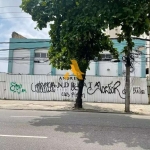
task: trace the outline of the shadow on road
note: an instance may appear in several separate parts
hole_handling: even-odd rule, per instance
[[[150,119],[147,119],[141,118],[145,116],[140,116],[140,118],[134,118],[133,115],[124,115],[106,114],[92,113],[70,112],[61,112],[60,115],[56,116],[51,115],[49,116],[43,116],[40,118],[30,121],[30,124],[37,127],[46,126],[44,127],[56,126],[54,131],[57,131],[65,133],[82,133],[82,136],[79,138],[83,138],[84,142],[89,143],[93,143],[97,142],[101,145],[112,145],[120,143],[124,143],[127,147],[140,147],[144,149],[150,149]]]

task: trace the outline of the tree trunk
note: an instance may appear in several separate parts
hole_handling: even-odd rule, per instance
[[[126,68],[126,81],[125,86],[126,84],[125,88],[126,92],[125,97],[125,112],[130,112],[130,61],[131,60],[127,61]],[[127,59],[130,59],[128,54]]]
[[[82,74],[83,80],[79,80],[78,87],[77,100],[76,98],[75,108],[78,109],[82,108],[82,93],[84,85],[85,77],[85,73],[83,76]]]

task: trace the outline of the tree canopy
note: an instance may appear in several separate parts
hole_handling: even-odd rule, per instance
[[[124,49],[125,53],[129,52],[127,51],[132,51],[134,44],[132,41],[132,36],[134,36],[138,37],[144,33],[145,33],[148,35],[149,35],[150,29],[150,1],[146,0],[110,0],[112,1],[108,1],[109,11],[106,12],[110,14],[105,15],[107,16],[107,20],[109,24],[110,29],[112,29],[117,26],[121,26],[121,34],[118,34],[118,41],[120,42],[124,40],[128,41],[127,42],[127,45]]]
[[[122,34],[118,34],[118,41],[120,42],[126,40],[128,45],[124,47],[124,51],[127,56],[131,52],[134,45],[132,40],[132,36],[139,36],[144,33],[148,34],[150,30],[150,1],[146,0],[22,0],[22,5],[20,6],[25,12],[30,14],[33,20],[37,22],[37,28],[41,29],[46,27],[50,23],[50,29],[49,34],[51,38],[51,44],[49,52],[49,56],[50,62],[53,66],[59,69],[70,69],[70,60],[72,59],[77,61],[81,70],[81,72],[86,73],[86,71],[89,65],[90,61],[99,56],[101,52],[105,50],[109,51],[116,57],[118,57],[118,52],[113,46],[113,42],[109,38],[109,36],[106,36],[105,31],[108,27],[112,29],[121,25]],[[79,80],[79,87],[77,101],[81,101],[83,85],[84,85],[85,74],[83,76],[83,81]]]
[[[86,72],[86,70],[89,65],[90,60],[94,60],[94,58],[99,56],[100,52],[107,50],[111,52],[114,56],[118,57],[117,49],[113,48],[113,44],[109,37],[105,35],[104,31],[108,27],[108,23],[104,21],[105,17],[102,15],[105,11],[104,8],[104,4],[103,0],[22,0],[22,3],[21,7],[23,10],[31,15],[33,20],[37,22],[37,28],[41,29],[47,26],[47,23],[49,23],[51,29],[49,33],[51,38],[51,42],[52,44],[50,48],[49,55],[50,63],[55,67],[59,69],[70,69],[70,59],[76,59],[82,72]]]
[[[109,8],[107,12],[109,14],[106,14],[108,23],[109,23],[110,29],[112,29],[117,26],[121,26],[121,32],[122,33],[118,34],[118,42],[120,42],[126,40],[127,44],[124,48],[123,52],[125,53],[124,59],[126,68],[126,75],[125,94],[125,111],[128,112],[130,111],[130,69],[132,65],[132,63],[131,59],[134,60],[132,56],[132,50],[134,46],[134,42],[133,41],[132,36],[137,36],[137,37],[145,33],[148,35],[149,35],[150,29],[150,1],[146,0],[111,0],[106,2],[108,3],[107,5]],[[112,15],[111,17],[109,16]]]

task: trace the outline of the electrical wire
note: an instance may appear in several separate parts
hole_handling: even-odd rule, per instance
[[[0,18],[1,19],[15,19],[13,18],[22,19],[26,19],[24,18],[29,19],[30,18],[31,19],[33,17],[11,17],[7,18]]]
[[[19,13],[26,13],[24,12],[2,12],[4,13],[0,13],[1,14],[11,14],[16,13],[14,14]]]
[[[37,49],[43,49],[41,48],[46,49],[47,49],[51,46],[46,46],[48,47],[30,47],[32,48],[28,47],[30,48],[21,47],[19,48],[18,46],[18,48],[4,49],[0,49],[0,52],[3,51],[16,50],[21,50],[19,51],[24,50]],[[100,53],[103,54],[105,53]],[[107,53],[110,54],[112,53]],[[144,54],[144,53],[143,52],[143,54]]]
[[[2,42],[1,40],[0,44],[10,44],[15,43],[13,44],[20,43],[39,43],[50,42],[50,38],[49,40],[45,39],[44,41],[44,39],[40,41],[41,40],[35,39],[31,39],[32,40],[37,40],[35,41],[31,41],[27,42],[29,41],[25,42]],[[116,45],[128,45],[125,43],[114,43],[114,47]],[[136,45],[140,46],[137,44],[142,44],[140,43],[135,43],[135,47]],[[146,48],[150,48],[150,47],[146,47],[142,45],[140,45]],[[27,38],[27,40],[28,40],[28,39]],[[30,40],[30,39],[29,39],[29,40]]]
[[[48,57],[42,57],[44,58],[40,57],[31,57],[28,55],[24,55],[26,56],[18,57],[0,57],[0,60],[23,60],[23,61],[27,59],[33,60],[36,59],[48,59]],[[97,61],[100,63],[107,63],[105,62],[109,63],[107,62],[111,63],[114,63],[116,66],[118,62],[112,62],[111,60],[109,61]],[[147,60],[144,61],[138,60],[133,61],[137,63],[140,62],[150,62],[150,61],[145,61]],[[121,60],[120,60],[120,62],[125,62]],[[96,61],[92,61],[91,63],[94,62]]]
[[[141,38],[137,37],[130,37],[134,40],[138,39],[139,40],[150,41],[150,39]],[[116,38],[109,38],[112,39],[118,39]]]
[[[15,7],[20,7],[18,6],[3,6],[1,7],[0,8],[0,9],[3,8]]]
[[[47,48],[48,49],[50,47],[37,47],[27,48],[21,47],[23,48],[19,48],[7,49],[0,49],[0,52],[3,51],[16,50],[24,50],[27,49],[25,50],[36,49]]]
[[[45,40],[39,41],[41,40],[37,41],[27,42],[0,42],[0,44],[12,44],[15,43],[13,44],[20,43],[43,43],[50,42],[50,40]]]

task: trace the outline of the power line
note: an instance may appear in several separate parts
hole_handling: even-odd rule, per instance
[[[30,48],[19,47],[21,48],[17,47],[19,48],[7,49],[0,49],[0,52],[3,51],[16,50],[23,50],[28,49],[26,50],[35,49],[47,48],[45,49],[49,48],[49,46],[47,47],[30,47],[32,48],[28,47]]]
[[[37,41],[35,41],[31,42],[33,41],[25,42],[5,42],[1,41],[0,44],[4,44],[15,43],[32,43],[45,42],[50,42],[50,38],[49,40],[45,39],[44,41],[44,39],[40,41],[39,39],[39,42],[38,39],[31,39],[32,40],[37,40]],[[114,47],[116,45],[127,45],[127,43],[121,43],[117,42],[119,43],[114,43]],[[150,41],[150,40],[146,39],[141,39],[145,41]],[[141,44],[141,43],[135,43],[135,47],[137,44]],[[150,47],[146,47],[146,48],[150,48]],[[110,38],[110,39],[114,40],[111,38]],[[142,46],[144,45],[140,45]],[[27,38],[27,40],[28,40],[28,39]],[[29,40],[30,40],[30,39],[29,39]]]
[[[0,49],[0,52],[3,51],[16,50],[26,50],[24,49],[28,50],[33,49],[38,49],[45,48],[46,49],[50,47],[35,47],[29,48],[25,48],[21,47],[23,48],[19,48],[9,49]]]
[[[24,12],[2,12],[4,13],[0,13],[1,14],[8,14],[11,13],[9,14],[16,13],[26,13]]]
[[[131,38],[136,39],[143,40],[150,41],[150,39],[145,39],[137,37],[133,37]]]
[[[38,57],[0,57],[0,60],[12,60],[25,61],[33,60],[37,61],[45,61],[45,62],[49,61],[49,58],[48,57],[44,58]],[[100,63],[104,63],[109,62],[114,63],[118,63],[118,62],[104,61],[97,61]],[[137,60],[133,61],[137,63],[140,62],[150,62],[150,61],[140,61],[142,60],[137,61],[139,60],[135,61]],[[121,61],[119,62],[123,62],[125,61]],[[36,60],[36,59],[37,59],[38,60]],[[45,59],[47,60],[44,60]]]
[[[131,37],[131,38],[136,40],[137,38],[139,40],[150,41],[150,39],[141,38],[137,37]],[[118,39],[116,38],[110,38],[110,39],[114,40],[112,39]],[[124,39],[124,41],[125,41],[125,40]]]
[[[14,7],[18,7],[19,9],[19,6],[4,6],[0,7],[1,8],[5,8]]]
[[[12,17],[8,18],[0,18],[1,19],[11,19],[15,18],[20,19],[25,19],[23,18],[29,19],[30,18],[31,19],[33,17]]]
[[[39,41],[27,42],[0,42],[0,44],[10,44],[15,43],[13,44],[20,43],[41,43],[50,42],[50,40],[41,40],[43,41]]]

